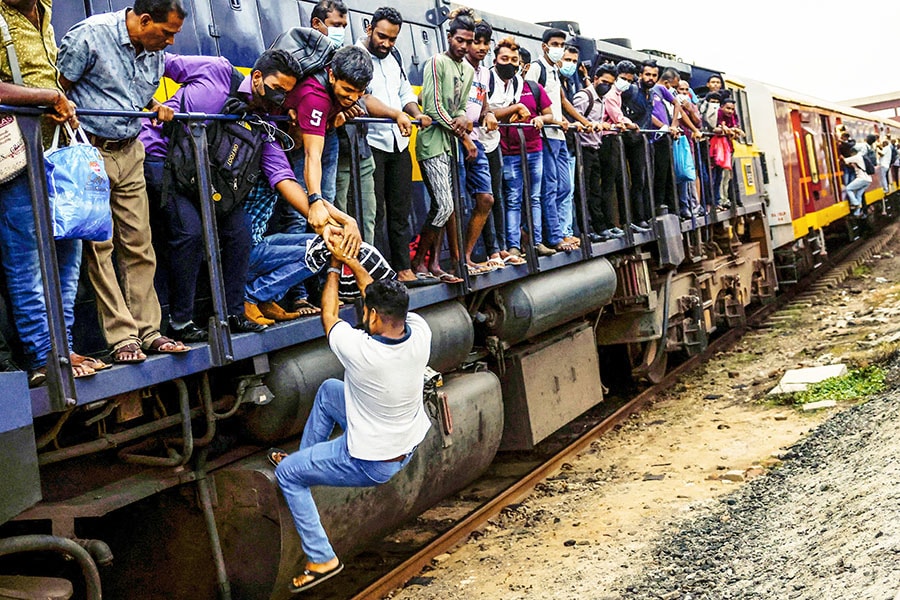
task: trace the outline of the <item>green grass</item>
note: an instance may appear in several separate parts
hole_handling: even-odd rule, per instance
[[[855,266],[851,269],[851,275],[854,277],[860,277],[871,274],[872,270],[868,265],[863,264]]]
[[[879,392],[885,388],[885,372],[880,366],[869,366],[849,371],[845,376],[832,378],[810,385],[806,391],[778,395],[773,401],[780,404],[786,404],[801,405],[824,400],[851,401],[866,397]]]

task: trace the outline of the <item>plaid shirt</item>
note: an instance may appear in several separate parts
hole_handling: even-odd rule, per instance
[[[253,246],[257,245],[263,238],[266,232],[269,220],[272,214],[279,195],[269,184],[267,179],[261,177],[248,195],[243,205],[245,213],[249,216],[251,236]]]

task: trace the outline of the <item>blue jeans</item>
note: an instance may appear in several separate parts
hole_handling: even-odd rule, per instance
[[[569,190],[567,195],[558,206],[558,216],[563,237],[574,237],[573,203],[575,188],[575,177],[576,159],[574,154],[568,154],[567,150],[568,162],[568,174]]]
[[[252,303],[268,302],[281,298],[292,288],[315,274],[305,265],[306,241],[316,238],[315,234],[275,234],[264,238],[250,250],[249,269],[245,291],[245,298]]]
[[[859,178],[856,178],[846,185],[845,190],[851,208],[856,208],[862,206],[865,192],[870,183]]]
[[[312,486],[324,485],[340,487],[371,487],[387,482],[411,460],[412,452],[402,461],[395,462],[362,460],[350,457],[345,433],[334,439],[328,440],[337,424],[344,432],[347,424],[343,381],[328,378],[319,388],[302,436],[299,450],[283,459],[275,470],[277,480],[293,517],[307,560],[314,563],[325,563],[336,556],[322,525],[310,488]]]
[[[334,202],[336,195],[336,182],[338,166],[339,142],[336,132],[332,129],[326,135],[321,160],[322,171],[321,178],[321,193],[330,202]],[[271,234],[280,233],[301,234],[306,233],[307,227],[307,220],[284,199],[279,196],[266,233]],[[305,159],[304,149],[300,149],[292,154],[294,162],[294,173],[301,186],[306,189],[304,173]]]
[[[548,240],[548,245],[552,247],[560,243],[563,237],[560,215],[560,208],[569,192],[568,163],[568,152],[564,140],[550,139],[545,139],[543,149],[543,174],[541,196],[543,222]],[[569,210],[571,214],[571,204]]]
[[[45,365],[51,345],[39,258],[29,182],[24,173],[0,185],[0,258],[5,271],[13,316],[24,349],[26,369],[35,369]],[[74,303],[77,290],[82,246],[81,240],[59,240],[55,242],[65,322],[71,347],[71,328],[74,322]]]
[[[503,195],[506,200],[506,229],[507,247],[521,249],[522,204],[524,181],[522,175],[521,158],[519,154],[503,156]],[[533,225],[533,243],[538,244],[542,241],[541,224],[541,185],[543,165],[543,159],[541,153],[535,152],[527,154],[527,159],[530,183],[530,197]]]

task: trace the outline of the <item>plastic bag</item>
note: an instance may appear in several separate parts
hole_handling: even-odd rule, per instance
[[[45,161],[49,198],[54,224],[54,238],[59,239],[80,239],[92,241],[108,241],[112,236],[113,227],[110,206],[110,184],[100,151],[89,143],[83,130],[79,128],[76,133],[66,122],[65,127],[70,139],[70,146],[59,147],[59,137],[61,126],[56,127],[51,147],[45,154]]]
[[[710,155],[715,165],[723,169],[732,170],[732,151],[727,139],[725,136],[715,136],[710,141]]]
[[[690,143],[686,136],[682,135],[673,142],[673,157],[676,176],[678,182],[696,181],[696,167],[694,161]]]

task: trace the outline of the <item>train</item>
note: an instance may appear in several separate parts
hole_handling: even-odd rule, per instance
[[[711,74],[720,74],[734,97],[746,138],[735,141],[733,208],[686,220],[657,208],[649,233],[627,231],[623,238],[591,243],[584,200],[576,205],[580,250],[529,259],[527,265],[464,278],[464,283],[410,289],[411,308],[424,317],[434,331],[430,365],[439,375],[427,384],[425,401],[434,425],[410,464],[387,485],[366,489],[319,488],[313,492],[337,552],[345,558],[477,479],[499,452],[530,449],[603,400],[604,383],[622,376],[658,381],[666,372],[669,357],[701,353],[715,331],[740,326],[750,303],[764,303],[823,262],[828,250],[880,224],[873,211],[857,219],[843,199],[836,131],[842,124],[858,139],[870,133],[889,135],[898,124],[871,114],[678,60],[672,55],[632,49],[626,39],[602,40],[582,36],[577,22],[527,23],[500,15],[480,13],[495,28],[494,41],[511,34],[537,58],[542,34],[550,25],[568,31],[585,61],[655,58],[661,68],[673,68],[700,90]],[[211,344],[195,344],[186,356],[153,356],[140,366],[117,366],[93,378],[75,381],[67,371],[65,335],[55,335],[50,385],[29,390],[24,373],[0,373],[4,407],[0,421],[0,598],[83,597],[142,598],[203,598],[280,599],[288,596],[288,582],[302,564],[299,540],[264,453],[269,446],[296,447],[319,383],[342,372],[315,316],[280,324],[260,334],[232,334],[211,316]],[[234,65],[247,66],[285,29],[307,25],[314,3],[306,0],[193,0],[172,52],[227,57]],[[445,49],[448,4],[435,0],[395,0],[405,20],[397,44],[410,82],[421,85],[424,60]],[[103,351],[89,284],[83,279],[76,308],[76,350],[86,355]],[[129,7],[125,0],[56,3],[52,20],[58,37],[87,15]],[[349,0],[348,44],[362,36],[378,3]],[[893,212],[898,185],[892,180],[886,193],[875,177],[864,198],[886,215]],[[429,199],[415,171],[413,226],[423,222]],[[355,324],[359,307],[350,303],[341,309],[341,317]],[[467,204],[458,192],[455,219],[468,218]],[[50,304],[51,329],[58,333],[62,314]],[[209,295],[222,284],[210,264]],[[628,198],[627,175],[617,191]],[[575,183],[585,187],[579,163]],[[46,271],[45,286],[52,287],[52,270]],[[53,252],[48,236],[41,252]],[[164,81],[160,97],[173,92]]]

